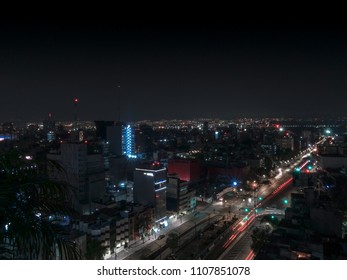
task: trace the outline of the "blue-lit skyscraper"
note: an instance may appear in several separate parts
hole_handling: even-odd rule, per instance
[[[135,151],[135,143],[134,130],[132,126],[130,125],[124,125],[122,129],[122,154],[128,157],[129,158],[136,158]]]
[[[125,156],[128,158],[136,158],[135,151],[135,141],[134,130],[133,126],[129,124],[126,125],[119,123],[115,125],[107,127],[107,142],[109,142],[110,151],[111,155],[121,156]]]

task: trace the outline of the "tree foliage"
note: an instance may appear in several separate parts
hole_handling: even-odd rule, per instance
[[[88,239],[87,248],[86,259],[89,260],[103,260],[103,256],[104,256],[106,252],[106,248],[102,246],[101,241],[96,240],[92,239]]]
[[[263,245],[267,237],[267,233],[264,229],[256,228],[253,231],[251,236],[252,240],[251,248],[252,248],[254,252],[258,252]]]
[[[29,161],[17,152],[11,151],[6,153],[0,154],[0,259],[77,259],[81,257],[75,244],[69,237],[68,232],[61,222],[60,218],[67,216],[71,216],[73,212],[67,206],[72,197],[71,188],[66,184],[50,180],[34,161]]]
[[[176,233],[170,233],[167,238],[166,243],[170,249],[171,248],[173,251],[176,250],[179,246],[179,235]]]

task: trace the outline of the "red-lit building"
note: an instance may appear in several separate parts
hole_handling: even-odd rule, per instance
[[[194,159],[170,159],[168,163],[168,174],[177,174],[178,178],[183,181],[189,181],[193,182],[199,180],[200,178],[200,164],[198,160]]]

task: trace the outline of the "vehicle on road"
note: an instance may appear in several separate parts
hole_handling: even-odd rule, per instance
[[[165,234],[161,234],[163,235],[159,235],[157,239],[160,240],[164,238],[165,238]]]

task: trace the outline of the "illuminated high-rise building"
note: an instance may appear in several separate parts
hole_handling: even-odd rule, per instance
[[[166,218],[166,191],[167,173],[166,169],[158,162],[154,162],[152,163],[145,164],[135,169],[134,174],[134,186],[133,190],[134,200],[135,203],[139,203],[145,206],[150,206],[154,207],[155,211],[155,220],[157,225],[165,222]]]
[[[51,142],[55,140],[55,133],[53,131],[49,131],[48,133],[47,131],[47,141],[50,142]]]
[[[129,158],[136,158],[135,151],[135,143],[134,130],[132,126],[130,125],[124,125],[122,129],[122,155],[124,155],[128,157]]]
[[[51,131],[55,132],[56,128],[56,123],[54,119],[53,118],[51,113],[49,113],[47,119],[43,120],[43,129],[45,133],[47,133]]]
[[[109,142],[110,152],[113,155],[121,156],[119,155],[125,156],[129,158],[136,158],[135,149],[135,142],[134,131],[133,127],[129,124],[126,125],[117,123],[116,125],[107,127],[107,142]]]

